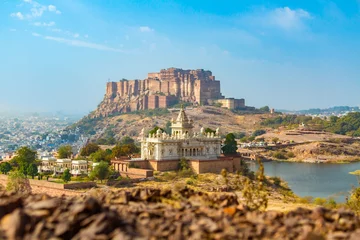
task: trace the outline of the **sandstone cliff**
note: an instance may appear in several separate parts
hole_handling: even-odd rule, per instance
[[[103,100],[93,114],[93,117],[106,116],[115,113],[123,113],[140,110],[162,108],[166,108],[179,101],[190,102],[196,104],[205,104],[210,100],[223,98],[220,89],[220,81],[216,80],[210,71],[206,71],[202,69],[196,70],[185,70],[176,68],[162,69],[159,73],[149,73],[146,79],[142,80],[123,80],[116,82],[108,82],[106,88],[106,93]]]

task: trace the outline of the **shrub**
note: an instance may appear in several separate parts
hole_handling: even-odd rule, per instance
[[[358,213],[360,212],[360,187],[356,188],[353,188],[351,192],[349,197],[346,198],[346,204],[349,208]]]
[[[23,193],[29,193],[31,192],[31,188],[29,180],[28,180],[24,174],[18,171],[14,171],[9,174],[6,189],[9,191],[13,191]]]
[[[311,196],[306,196],[304,197],[300,197],[298,200],[299,203],[308,204],[312,203],[313,201],[313,197]]]
[[[186,181],[186,184],[189,185],[194,185],[194,181],[190,179]]]
[[[272,156],[277,159],[279,159],[286,160],[287,158],[283,152],[278,152],[280,151],[273,153],[273,155]]]
[[[337,203],[336,202],[333,198],[329,198],[326,203],[326,207],[331,208],[332,208],[332,209],[337,207]]]
[[[278,177],[274,177],[270,178],[273,182],[275,186],[280,186],[281,184],[281,179]]]
[[[296,155],[292,152],[288,152],[287,155],[288,158],[294,158],[295,156]]]
[[[315,198],[313,202],[316,206],[317,205],[324,206],[327,201],[326,199],[318,197],[319,198]]]
[[[61,179],[62,177],[62,180],[66,183],[70,181],[71,179],[71,174],[69,169],[65,169],[65,171],[63,173]]]
[[[268,194],[264,185],[265,176],[264,173],[264,167],[261,161],[259,160],[258,159],[259,167],[259,168],[256,174],[256,179],[253,183],[249,178],[246,178],[242,192],[242,194],[245,200],[245,203],[250,209],[255,210],[264,210],[267,208],[268,200],[267,196]]]

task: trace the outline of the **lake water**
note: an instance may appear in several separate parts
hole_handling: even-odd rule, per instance
[[[307,196],[327,198],[332,197],[339,202],[344,202],[346,197],[351,190],[352,186],[358,186],[358,181],[356,176],[348,173],[356,170],[360,170],[360,162],[348,163],[349,164],[311,163],[281,162],[272,161],[270,162],[264,162],[265,174],[268,176],[277,176],[286,181],[295,194],[302,197]],[[255,163],[250,163],[250,168],[254,171],[256,167]]]

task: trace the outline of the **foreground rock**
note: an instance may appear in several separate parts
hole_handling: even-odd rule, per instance
[[[46,195],[35,195],[21,196],[12,194],[0,193],[0,239],[360,239],[360,220],[352,212],[341,210],[337,211],[320,208],[314,210],[300,209],[285,214],[273,211],[263,212],[251,211],[237,202],[237,197],[232,194],[211,195],[203,193],[197,193],[185,188],[177,192],[143,189],[133,189],[128,191],[108,192],[93,190],[81,197],[65,198],[53,198]]]

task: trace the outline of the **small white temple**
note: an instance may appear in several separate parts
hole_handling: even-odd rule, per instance
[[[222,140],[218,129],[216,129],[216,133],[205,133],[204,127],[198,132],[193,131],[193,121],[186,115],[185,110],[182,108],[176,120],[172,119],[171,124],[172,131],[171,135],[161,131],[160,129],[154,134],[150,134],[147,138],[144,133],[144,129],[142,130],[140,135],[141,143],[141,160],[154,160],[158,161],[167,160],[178,160],[184,157],[185,158],[191,160],[215,160],[219,158],[221,154],[221,146]]]

